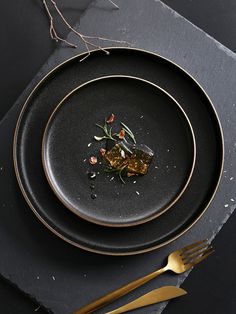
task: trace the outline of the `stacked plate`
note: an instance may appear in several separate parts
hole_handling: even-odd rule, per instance
[[[14,159],[16,175],[24,197],[41,222],[62,239],[78,247],[98,253],[114,255],[123,255],[143,253],[165,245],[186,232],[201,216],[209,205],[217,189],[222,172],[223,160],[223,138],[220,123],[214,108],[208,96],[195,80],[176,64],[158,55],[145,51],[127,48],[110,48],[110,56],[105,55],[100,51],[94,51],[86,61],[82,62],[83,54],[71,58],[54,69],[40,82],[32,92],[21,111],[16,128],[14,142]],[[129,137],[128,141],[146,145],[152,149],[154,155],[146,175],[125,177],[125,185],[120,179],[119,175],[105,171],[104,158],[98,154],[107,141],[94,139],[94,135],[103,137],[102,131],[95,123],[104,124],[104,119],[114,113],[115,120],[108,126],[113,128],[111,135],[120,131],[120,122],[133,131],[135,138]],[[94,164],[88,163],[91,156],[97,157],[99,161]]]

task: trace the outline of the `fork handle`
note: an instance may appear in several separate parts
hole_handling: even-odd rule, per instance
[[[98,299],[93,302],[74,312],[74,314],[88,314],[93,312],[117,299],[126,294],[141,286],[146,283],[155,278],[159,275],[165,272],[167,270],[164,266],[164,268],[160,269],[149,274],[145,276],[133,281],[126,285],[125,285],[118,289],[113,291],[106,295]]]

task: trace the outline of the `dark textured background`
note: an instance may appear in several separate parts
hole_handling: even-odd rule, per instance
[[[2,46],[1,68],[3,72],[1,84],[1,116],[7,111],[54,49],[54,44],[49,40],[47,21],[39,9],[39,1],[25,0],[23,5],[18,1],[11,2],[4,0],[2,4],[1,32]],[[235,264],[236,258],[236,249],[233,241],[236,224],[235,213],[231,218],[214,242],[216,250],[215,258],[204,264],[199,268],[194,270],[182,286],[191,292],[191,297],[171,302],[164,313],[226,313],[233,314],[236,304]],[[180,13],[231,49],[235,51],[235,38],[236,21],[234,17],[236,10],[236,2],[231,0],[211,0],[207,3],[202,0],[194,1],[186,0],[178,1],[170,0],[165,2]],[[10,287],[7,282],[0,280],[0,286],[1,313],[33,313],[37,306],[26,298],[14,288]],[[67,3],[65,13],[74,22],[82,12],[75,5],[76,1],[57,1],[62,4]],[[224,266],[224,274],[219,277],[219,269]],[[82,1],[85,7],[87,1]],[[199,299],[201,304],[199,308]]]

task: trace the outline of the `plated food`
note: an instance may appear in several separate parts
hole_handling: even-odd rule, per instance
[[[44,225],[63,240],[83,249],[103,254],[116,255],[138,254],[152,250],[167,244],[183,234],[199,219],[209,205],[217,189],[222,172],[223,158],[223,139],[220,123],[211,101],[196,81],[182,69],[170,61],[155,54],[135,49],[111,48],[109,57],[104,56],[98,51],[93,52],[88,62],[78,62],[83,55],[74,57],[56,68],[43,79],[30,95],[22,110],[17,123],[14,141],[14,164],[19,185],[26,200],[33,211]],[[95,124],[111,113],[113,113],[136,134],[137,143],[143,143],[152,149],[154,155],[146,175],[125,177],[126,184],[122,183],[118,176],[106,175],[95,167],[105,167],[99,164],[100,158],[97,153],[101,148],[101,142],[91,140],[92,135],[100,136]],[[72,182],[76,197],[80,199],[80,209],[84,209],[84,214],[103,213],[113,214],[124,208],[129,209],[120,214],[138,213],[141,224],[130,227],[127,217],[121,221],[126,223],[126,228],[113,228],[89,221],[69,210],[48,183],[42,165],[42,137],[49,117],[63,98],[63,105],[59,107],[47,138],[48,143],[46,157],[52,167],[48,169],[59,183],[61,178],[66,178],[65,183]],[[180,198],[162,215],[149,221],[142,220],[154,214],[150,209],[155,209],[158,204],[162,207],[163,203],[176,192],[176,183],[184,182],[183,169],[182,165],[189,165],[191,151],[191,135],[188,124],[181,115],[173,98],[177,100],[192,125],[196,141],[196,162],[192,177]],[[86,82],[105,76],[121,75],[126,76],[134,76],[153,83],[149,85],[135,80],[121,78],[105,79],[85,85]],[[95,186],[93,192],[98,197],[92,200],[87,171],[89,166],[96,173]],[[97,161],[93,165],[87,160],[91,157],[96,157]],[[170,180],[164,187],[161,183],[163,179]],[[65,176],[65,169],[70,169],[70,176]],[[152,84],[160,87],[158,93]],[[124,103],[124,99],[129,100],[129,104]],[[116,217],[108,216],[110,221]],[[57,165],[59,170],[54,171]]]
[[[154,155],[154,153],[147,145],[143,144],[137,144],[134,134],[129,127],[122,122],[120,122],[119,131],[115,132],[112,125],[115,120],[115,114],[112,113],[109,117],[105,119],[104,125],[96,124],[99,128],[103,130],[104,134],[101,136],[94,136],[95,140],[100,142],[105,140],[105,148],[101,147],[99,151],[105,162],[106,166],[105,171],[109,173],[117,173],[121,181],[125,184],[124,176],[128,177],[142,175],[146,175]],[[97,163],[97,157],[92,155],[89,159],[89,163],[93,165]]]
[[[81,218],[97,224],[116,227],[126,227],[144,223],[166,212],[179,198],[183,193],[192,175],[195,163],[196,148],[193,130],[186,115],[177,102],[161,88],[143,79],[119,75],[98,78],[76,88],[61,101],[52,114],[45,129],[42,147],[42,160],[46,176],[51,187],[55,194],[66,207]]]

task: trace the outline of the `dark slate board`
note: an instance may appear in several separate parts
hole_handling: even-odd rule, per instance
[[[80,30],[89,34],[96,34],[114,38],[121,38],[133,43],[137,47],[157,52],[173,60],[190,72],[204,87],[213,101],[223,125],[226,147],[225,170],[219,191],[210,207],[201,220],[185,235],[174,243],[157,251],[143,255],[130,257],[115,257],[101,256],[84,252],[65,243],[57,238],[42,226],[23,200],[15,179],[12,162],[12,141],[14,128],[18,114],[25,98],[30,90],[40,78],[59,62],[76,53],[75,50],[61,48],[50,59],[7,115],[0,125],[1,143],[0,170],[1,199],[0,224],[0,247],[1,251],[0,266],[0,271],[2,275],[16,284],[20,289],[36,298],[41,303],[55,313],[66,314],[111,290],[116,288],[163,265],[164,258],[171,251],[197,239],[206,237],[213,238],[227,220],[235,208],[234,198],[235,188],[235,159],[236,141],[235,137],[236,119],[235,111],[236,105],[236,68],[235,55],[159,1],[148,1],[131,0],[123,2],[119,1],[121,10],[104,10],[103,2],[94,4],[83,17],[80,23]],[[166,274],[120,300],[115,303],[114,307],[154,288],[169,284],[179,285],[185,279],[187,274],[176,276]],[[148,313],[161,313],[164,304],[151,306]],[[147,313],[147,310],[140,310],[136,313]],[[68,37],[75,40],[74,34]]]

